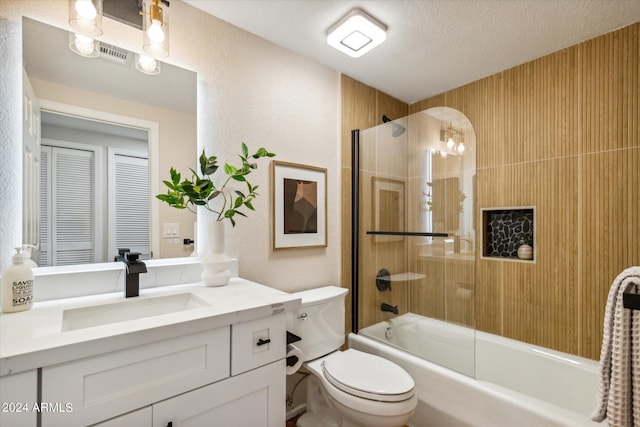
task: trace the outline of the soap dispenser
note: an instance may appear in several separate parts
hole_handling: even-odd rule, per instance
[[[33,249],[36,249],[36,246],[28,244],[23,244],[22,249],[23,249],[22,253],[24,258],[24,263],[30,268],[37,268],[38,264],[32,259]]]
[[[16,247],[16,253],[12,258],[12,263],[2,274],[0,293],[2,312],[7,313],[16,312],[30,309],[33,301],[33,273],[30,267],[24,262],[24,258],[21,247]]]

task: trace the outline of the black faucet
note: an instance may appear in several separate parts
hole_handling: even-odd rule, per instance
[[[126,259],[126,254],[130,253],[130,249],[128,248],[118,248],[118,255],[115,256],[114,259],[115,262],[125,261]]]
[[[137,258],[142,254],[135,252],[126,253],[125,267],[126,274],[125,279],[125,296],[126,298],[139,296],[139,274],[148,272],[145,264]]]
[[[396,306],[392,306],[386,303],[382,303],[381,306],[381,310],[384,312],[390,312],[396,315],[399,313],[397,305]]]

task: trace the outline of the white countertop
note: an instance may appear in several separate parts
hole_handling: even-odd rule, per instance
[[[125,301],[123,292],[78,297],[34,303],[30,310],[14,313],[0,314],[0,377],[15,373],[121,349],[264,317],[286,311],[294,310],[300,306],[300,299],[281,291],[239,278],[233,278],[227,286],[217,287],[206,287],[200,283],[161,287],[140,290],[140,297],[156,296],[190,292],[211,305],[205,307],[104,325],[62,332],[62,319],[64,310],[102,304]]]

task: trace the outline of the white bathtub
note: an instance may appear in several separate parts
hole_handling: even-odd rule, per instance
[[[574,427],[603,426],[590,420],[589,416],[595,407],[598,383],[598,364],[594,361],[428,318],[410,313],[376,324],[362,330],[360,335],[350,334],[349,345],[357,349],[380,355],[397,363],[410,373],[415,381],[419,403],[410,425],[417,427],[460,427],[464,426],[485,427],[536,427],[569,426]],[[408,350],[420,357],[398,349],[394,345],[408,345]],[[388,345],[385,334],[390,327],[392,345]],[[427,357],[451,368],[446,368],[425,359]]]

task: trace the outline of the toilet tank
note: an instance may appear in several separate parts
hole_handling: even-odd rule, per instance
[[[345,340],[345,299],[348,289],[332,286],[327,286],[310,290],[290,294],[301,299],[301,306],[298,310],[287,313],[287,330],[300,337],[301,341],[293,343],[302,351],[305,361],[312,360],[327,354],[340,348]]]

